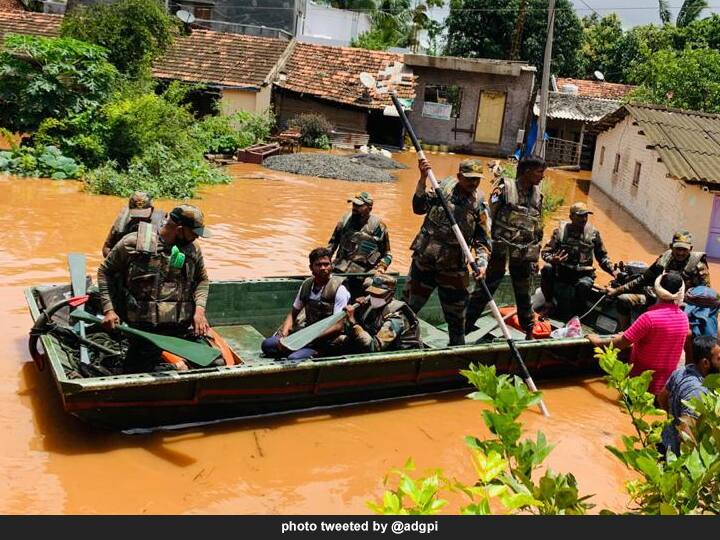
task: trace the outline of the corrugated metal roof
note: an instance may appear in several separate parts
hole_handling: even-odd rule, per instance
[[[551,92],[548,96],[548,118],[557,119],[564,119],[588,122],[595,122],[602,118],[609,113],[614,111],[620,107],[620,103],[617,101],[594,98],[560,92]],[[535,110],[535,115],[539,114],[539,110]]]

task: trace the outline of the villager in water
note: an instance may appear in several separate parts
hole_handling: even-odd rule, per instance
[[[130,196],[127,206],[122,208],[115,220],[107,236],[102,249],[103,256],[106,257],[115,245],[127,234],[137,231],[139,223],[144,222],[150,222],[156,230],[159,230],[165,220],[166,215],[165,212],[153,206],[152,197],[147,193],[140,191],[136,191]]]
[[[591,334],[586,337],[594,346],[603,346],[609,343],[620,349],[632,348],[630,362],[634,365],[629,375],[636,376],[647,370],[653,370],[652,380],[649,388],[650,392],[656,395],[662,390],[671,373],[677,368],[686,340],[690,334],[688,318],[680,306],[683,300],[685,288],[682,277],[677,272],[670,272],[657,277],[654,285],[657,304],[652,306],[635,321],[629,329],[608,339],[601,339],[597,334]]]
[[[414,312],[418,313],[425,304],[436,287],[448,329],[450,345],[461,345],[465,343],[465,314],[469,281],[468,263],[439,199],[434,192],[426,191],[427,174],[430,167],[425,159],[419,161],[420,175],[412,201],[414,214],[426,215],[421,229],[411,244],[413,254],[407,282],[404,292],[404,299]],[[484,277],[490,250],[490,232],[488,226],[488,216],[483,194],[478,189],[482,176],[482,163],[477,160],[465,160],[460,163],[457,178],[447,178],[440,183],[440,187],[469,247],[476,251],[476,261],[481,270],[477,278]]]
[[[340,273],[350,273],[385,272],[391,263],[392,259],[388,229],[382,219],[372,213],[374,200],[368,192],[360,192],[346,202],[352,203],[352,210],[344,215],[337,224],[328,244],[328,248],[331,254],[337,252],[333,264],[333,271]],[[345,285],[350,292],[353,299],[362,295],[364,277],[351,276],[346,279]]]
[[[617,277],[619,271],[615,269],[599,233],[588,220],[588,216],[592,213],[583,202],[577,202],[571,206],[569,216],[570,221],[561,223],[553,232],[551,238],[543,248],[541,254],[544,264],[541,273],[541,289],[546,301],[546,313],[552,312],[552,307],[558,305],[558,300],[562,299],[563,308],[571,305],[584,312],[596,275],[593,265],[593,259],[597,260],[601,268],[613,277]],[[563,288],[563,292],[574,292],[574,298],[556,298],[557,285]]]
[[[342,322],[330,328],[309,345],[291,353],[282,346],[281,339],[302,328],[308,326],[343,310],[347,305],[351,295],[343,284],[343,278],[331,275],[331,252],[322,246],[311,251],[309,255],[310,268],[312,276],[303,282],[295,298],[291,310],[276,333],[263,341],[261,347],[264,354],[271,357],[280,358],[287,356],[289,360],[298,361],[319,356],[334,348],[334,340],[342,330]]]
[[[344,345],[351,354],[382,351],[415,349],[421,347],[419,323],[418,318],[406,303],[394,298],[397,281],[395,277],[384,274],[378,274],[371,279],[366,291],[368,295],[358,308],[349,305],[345,308],[348,313],[345,326]]]
[[[122,320],[138,329],[175,337],[204,336],[210,331],[205,311],[209,288],[209,282],[201,250],[195,241],[199,237],[210,237],[210,231],[205,227],[203,214],[199,208],[191,205],[181,205],[172,210],[160,230],[156,231],[150,223],[140,222],[138,231],[124,236],[110,252],[98,269],[97,278],[104,316],[102,325],[109,331]],[[127,372],[141,372],[168,369],[181,369],[187,366],[162,363],[160,349],[146,340],[132,338],[127,352],[125,368]],[[111,285],[113,280],[119,280],[117,288]]]
[[[705,252],[692,251],[692,235],[687,231],[679,231],[674,234],[668,250],[663,253],[644,274],[617,288],[608,288],[606,292],[611,297],[618,297],[618,321],[620,330],[627,328],[630,324],[632,308],[636,306],[645,309],[656,301],[652,288],[655,281],[663,272],[675,271],[681,274],[686,291],[701,284],[710,287],[710,276]]]
[[[694,337],[692,347],[694,360],[687,362],[685,366],[678,369],[671,374],[664,388],[657,396],[658,405],[666,410],[673,419],[672,424],[666,426],[662,433],[661,451],[665,452],[669,449],[678,456],[680,451],[680,442],[679,431],[686,431],[689,423],[694,421],[696,415],[687,402],[709,391],[702,383],[707,374],[720,373],[720,347],[717,336],[700,335]]]
[[[495,186],[490,198],[489,207],[492,226],[492,250],[486,272],[486,283],[491,296],[496,292],[508,266],[513,285],[519,321],[530,340],[534,321],[534,316],[531,305],[530,292],[531,275],[536,272],[543,232],[541,217],[543,197],[539,186],[543,178],[547,165],[543,159],[536,157],[529,157],[521,160],[517,167],[517,181],[503,176]],[[489,300],[482,288],[477,286],[469,298],[466,321],[466,333],[472,331],[477,320],[483,312]]]

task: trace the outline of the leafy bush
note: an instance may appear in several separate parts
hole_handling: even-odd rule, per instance
[[[71,179],[78,178],[82,172],[82,166],[71,158],[64,156],[59,149],[53,146],[39,146],[37,147],[15,147],[10,151],[0,151],[0,171],[20,176],[41,177],[49,177],[55,179]]]
[[[322,144],[323,140],[318,141],[323,135],[327,139],[333,128],[332,124],[328,121],[326,117],[320,114],[310,113],[303,113],[289,120],[288,126],[299,129],[301,134],[300,141],[303,146],[313,147],[317,144]]]
[[[564,204],[564,198],[561,196],[554,193],[549,182],[545,181],[541,185],[541,191],[543,195],[542,210],[542,216],[543,220]],[[509,163],[507,163],[502,166],[502,176],[516,179],[516,165]]]
[[[271,113],[261,114],[255,114],[244,111],[238,111],[231,115],[208,116],[191,127],[192,136],[200,145],[205,153],[232,153],[239,149],[261,142],[267,139],[274,124],[274,118]]]
[[[69,38],[50,38],[22,35],[6,35],[0,61],[0,125],[14,132],[30,132],[36,130],[44,118],[64,118],[69,115],[96,109],[107,100],[118,77],[117,70],[107,60],[107,52],[100,47]]]
[[[314,140],[310,146],[314,148],[318,148],[320,149],[327,150],[331,149],[331,143],[329,137],[326,135],[321,135]]]

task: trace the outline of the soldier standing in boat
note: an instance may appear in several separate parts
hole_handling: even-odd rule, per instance
[[[396,350],[421,349],[419,322],[415,314],[406,303],[394,298],[397,281],[395,277],[384,274],[376,274],[366,289],[368,296],[358,308],[349,305],[345,309],[348,314],[346,319],[343,345],[352,354]]]
[[[547,166],[543,159],[533,156],[521,160],[517,167],[517,180],[505,177],[500,178],[491,195],[489,203],[492,239],[492,251],[488,262],[485,279],[490,294],[494,295],[503,278],[508,265],[514,291],[519,321],[529,340],[534,324],[534,314],[532,310],[530,296],[531,276],[536,272],[543,232],[541,216],[543,196],[539,187]],[[469,299],[466,318],[466,333],[471,332],[490,299],[481,287],[476,287]]]
[[[134,328],[159,334],[183,338],[191,336],[204,336],[210,331],[205,311],[209,288],[209,282],[201,250],[195,241],[199,237],[210,237],[210,231],[205,227],[203,214],[199,208],[191,205],[182,205],[173,209],[160,230],[156,231],[150,223],[140,222],[137,231],[124,236],[110,252],[98,269],[97,279],[104,316],[102,324],[107,330],[113,329],[122,319]],[[131,337],[125,364],[125,372],[134,373],[179,368],[161,361],[161,350],[146,340]],[[111,289],[111,281],[118,279],[125,298],[120,303]],[[124,305],[123,312],[118,312],[118,305]]]
[[[165,212],[153,206],[152,196],[142,191],[135,191],[130,197],[128,201],[128,205],[121,210],[115,220],[108,234],[103,246],[102,251],[104,258],[108,255],[114,246],[127,234],[137,231],[139,223],[144,222],[150,222],[156,230],[159,230],[165,220],[166,215]]]
[[[337,224],[328,244],[331,255],[337,251],[333,264],[333,271],[337,273],[354,273],[385,272],[391,263],[392,259],[388,229],[382,219],[372,213],[374,200],[368,192],[360,192],[346,202],[352,203],[352,210],[344,215]],[[362,296],[364,276],[349,276],[345,282],[352,299]]]
[[[653,289],[656,278],[666,272],[677,272],[682,276],[686,291],[694,287],[702,285],[710,287],[710,277],[706,254],[698,251],[692,251],[693,245],[693,240],[690,232],[683,230],[675,233],[667,250],[642,274],[625,284],[615,288],[606,288],[607,295],[611,297],[617,297],[618,325],[620,330],[627,329],[630,325],[633,307],[641,307],[643,311],[657,301]]]
[[[287,356],[288,360],[298,361],[319,356],[328,352],[333,346],[333,341],[342,330],[342,323],[333,326],[307,346],[293,352],[286,349],[280,340],[293,332],[310,325],[341,311],[346,307],[350,299],[350,294],[343,284],[344,278],[332,275],[331,252],[322,246],[311,251],[309,255],[310,268],[312,276],[303,282],[294,300],[291,310],[276,333],[263,341],[261,347],[264,354],[269,357],[280,358]]]
[[[419,313],[436,287],[448,329],[450,346],[465,344],[465,312],[470,278],[467,261],[439,199],[434,192],[426,191],[427,174],[430,167],[425,159],[418,161],[421,173],[412,202],[414,214],[426,215],[421,229],[411,245],[413,257],[403,297],[413,312]],[[490,235],[487,212],[483,194],[478,189],[482,176],[482,163],[478,160],[465,160],[460,163],[457,178],[447,178],[441,182],[440,187],[469,247],[475,250],[480,271],[476,278],[483,278],[490,251]]]
[[[588,215],[593,214],[583,202],[577,202],[570,207],[569,222],[562,222],[560,226],[554,230],[549,241],[542,249],[541,256],[545,264],[541,271],[541,289],[546,301],[546,311],[550,312],[552,304],[557,304],[555,294],[557,285],[561,285],[574,291],[574,300],[573,305],[584,311],[584,307],[588,301],[596,275],[593,263],[594,258],[604,271],[614,277],[619,274],[609,256],[599,233],[588,220]]]

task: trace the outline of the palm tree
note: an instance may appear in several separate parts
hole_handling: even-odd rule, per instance
[[[682,5],[679,12],[675,23],[678,28],[686,27],[695,20],[699,19],[702,11],[708,7],[708,0],[685,0]],[[658,0],[659,10],[659,15],[660,19],[663,24],[670,24],[672,23],[668,0]]]

